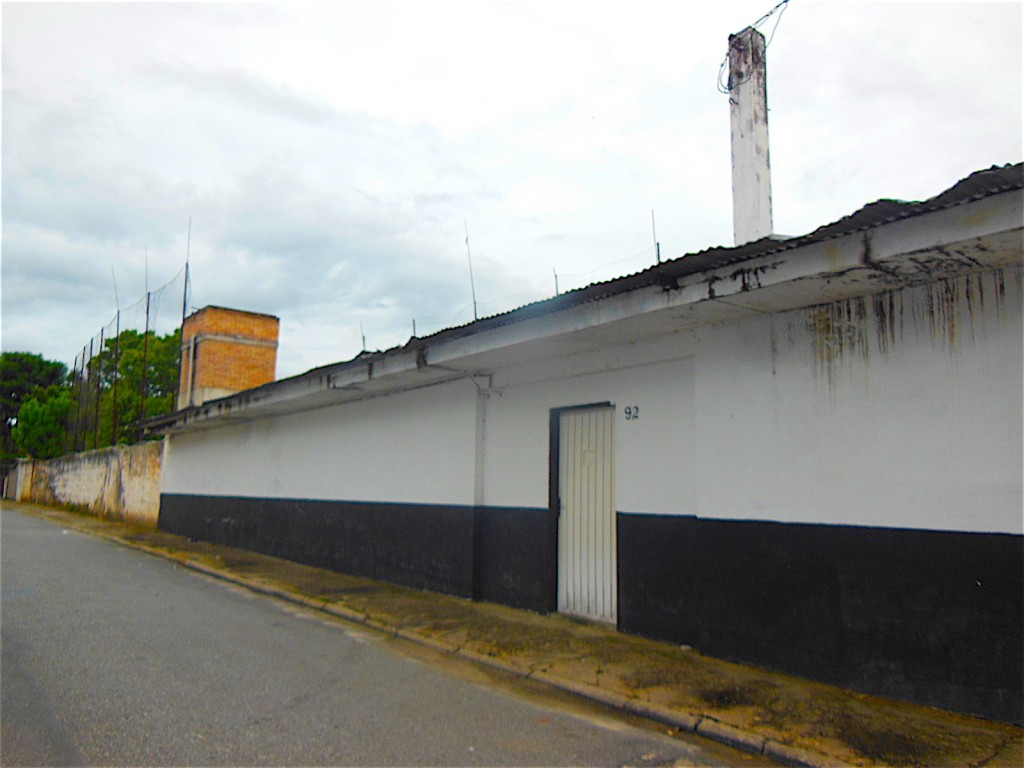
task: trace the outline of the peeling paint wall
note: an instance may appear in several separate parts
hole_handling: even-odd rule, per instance
[[[164,446],[163,442],[150,442],[132,446],[120,446],[70,455],[51,460],[18,460],[17,500],[55,506],[68,506],[88,511],[97,516],[112,518],[155,528],[159,511],[159,498]]]

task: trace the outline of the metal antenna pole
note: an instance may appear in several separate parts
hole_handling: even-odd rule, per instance
[[[143,424],[146,418],[146,398],[148,387],[148,339],[150,320],[150,305],[151,295],[147,290],[146,299],[146,319],[143,346],[142,376],[140,385],[141,403],[137,433],[137,441],[141,442],[143,437],[144,429]]]
[[[188,224],[186,251],[186,259],[184,281],[182,319],[183,324],[187,314],[189,278],[190,276],[190,241],[191,219],[189,215]]]
[[[81,356],[82,362],[82,371],[79,380],[79,390],[75,410],[76,414],[75,421],[74,449],[77,453],[79,449],[78,440],[82,419],[82,405],[85,398],[86,372],[87,368],[86,359],[86,348],[84,345]],[[83,440],[82,449],[86,448]]]
[[[85,431],[83,435],[83,450],[88,450],[89,429],[90,415],[89,413],[90,409],[89,397],[92,393],[86,390],[85,417]],[[95,337],[90,339],[89,348],[89,361],[88,365],[89,373],[89,379],[94,380],[96,376],[93,366]],[[95,448],[95,430],[93,433],[93,448]]]
[[[112,392],[113,392],[112,417],[112,445],[117,445],[119,441],[119,414],[118,391],[118,382],[120,377],[119,362],[120,313],[119,308],[116,317],[116,333],[114,343],[114,366]]]
[[[473,311],[474,321],[478,319],[477,304],[475,292],[475,286],[469,241],[468,228],[468,222],[464,220],[466,238],[467,256],[468,257],[472,296],[473,304]]]
[[[651,212],[652,226],[652,233],[654,244],[656,251],[656,255],[657,263],[661,263],[660,252],[660,244],[658,241],[656,234],[655,221],[655,216],[653,208]]]
[[[65,434],[64,447],[64,454],[70,453],[70,442],[74,421],[74,417],[69,407],[68,417]],[[78,376],[78,369],[79,359],[76,353],[72,375],[71,386],[73,392],[75,382]]]
[[[189,216],[188,223],[184,280],[182,312],[182,319],[179,334],[179,350],[177,370],[177,388],[175,394],[174,410],[177,410],[181,397],[183,385],[181,380],[185,366],[184,360],[186,352],[186,347],[184,337],[184,324],[187,316],[190,261],[190,242],[191,216]]]
[[[97,357],[96,393],[95,402],[95,418],[93,436],[93,449],[99,448],[100,434],[100,419],[101,401],[103,362],[104,330],[105,329],[101,328],[99,340],[99,349]]]
[[[113,355],[112,390],[112,416],[111,445],[118,445],[118,418],[119,414],[117,384],[120,375],[119,364],[120,311],[119,299],[114,268],[111,264],[111,272],[115,296],[116,310],[116,322]]]

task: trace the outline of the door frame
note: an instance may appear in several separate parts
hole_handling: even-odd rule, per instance
[[[548,498],[549,522],[547,534],[548,543],[547,554],[547,573],[549,588],[547,611],[551,613],[558,613],[558,595],[560,554],[559,549],[559,532],[561,501],[559,494],[560,478],[560,429],[561,415],[566,412],[595,409],[611,409],[615,413],[615,405],[610,401],[596,401],[581,404],[551,408],[549,414],[549,490]],[[616,587],[618,581],[617,552],[615,573]],[[617,511],[613,509],[613,513],[616,517],[615,525],[617,526]]]

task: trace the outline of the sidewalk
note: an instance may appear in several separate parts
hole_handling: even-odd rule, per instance
[[[1024,729],[854,692],[789,676],[713,659],[686,648],[619,633],[610,628],[431,593],[345,575],[72,512],[4,501],[5,508],[50,519],[65,527],[99,536],[178,562],[184,566],[458,656],[562,689],[631,713],[766,756],[784,764],[816,766],[1024,766]]]

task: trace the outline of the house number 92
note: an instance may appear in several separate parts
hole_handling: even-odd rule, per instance
[[[629,406],[624,406],[624,415],[626,420],[635,420],[639,419],[640,410],[638,405],[633,405]]]

